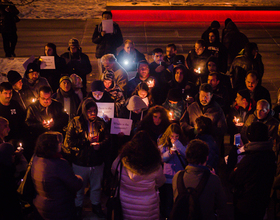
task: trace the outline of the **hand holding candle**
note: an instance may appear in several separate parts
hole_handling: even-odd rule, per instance
[[[236,126],[241,127],[245,124],[243,122],[239,122],[240,120],[240,118],[237,118],[235,115],[233,121]]]

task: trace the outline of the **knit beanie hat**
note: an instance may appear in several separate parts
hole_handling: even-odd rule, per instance
[[[72,46],[78,47],[79,49],[80,45],[79,47],[79,42],[77,38],[71,38],[68,43],[69,47]]]
[[[177,55],[174,57],[173,64],[174,65],[179,65],[180,64],[185,65],[185,57],[182,55]]]
[[[251,100],[250,91],[247,89],[241,89],[243,90],[239,90],[237,93],[247,100],[247,101],[249,104]]]
[[[25,74],[31,73],[34,72],[38,72],[39,74],[40,70],[40,65],[39,65],[36,63],[29,63],[26,70]]]
[[[172,89],[170,90],[169,91],[167,97],[169,101],[172,101],[177,102],[182,100],[182,90],[180,89]]]
[[[130,111],[141,110],[139,109],[143,110],[146,110],[148,108],[144,101],[139,97],[139,96],[136,95],[132,96],[129,100],[127,107],[128,110]]]
[[[18,82],[18,81],[22,79],[22,76],[16,71],[10,70],[7,75],[8,80],[11,85],[13,85]]]
[[[114,72],[110,71],[105,71],[104,74],[104,80],[109,80],[113,81],[114,79]]]
[[[76,88],[82,88],[83,87],[82,82],[82,78],[76,74],[71,74],[70,77],[72,81],[72,86],[74,86]]]
[[[67,80],[71,82],[69,83],[72,83],[72,79],[68,76],[62,76],[59,81],[59,85],[63,80]]]
[[[105,89],[103,81],[99,80],[95,80],[97,81],[93,81],[91,85],[91,90],[92,92],[97,91],[105,92],[104,91]]]

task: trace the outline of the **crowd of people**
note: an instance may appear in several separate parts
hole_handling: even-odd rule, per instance
[[[96,56],[99,65],[100,79],[93,80],[89,94],[86,89],[87,81],[86,77],[92,70],[88,56],[82,52],[78,39],[70,38],[68,52],[58,56],[55,43],[47,43],[44,48],[44,56],[54,56],[55,69],[41,69],[41,59],[39,58],[28,64],[23,78],[18,72],[12,70],[7,73],[7,82],[0,83],[0,219],[19,219],[23,218],[16,192],[16,186],[22,178],[29,161],[33,160],[31,175],[36,191],[36,196],[33,201],[36,212],[36,219],[81,219],[85,197],[85,189],[89,186],[89,194],[93,212],[100,218],[106,217],[101,205],[101,192],[107,193],[114,173],[118,170],[121,174],[120,195],[124,219],[169,219],[175,201],[178,196],[179,171],[185,170],[182,178],[185,186],[196,188],[206,172],[211,171],[204,190],[199,198],[199,202],[203,219],[227,219],[226,197],[219,176],[225,155],[224,136],[229,134],[232,147],[227,160],[226,176],[233,187],[235,220],[263,219],[269,202],[271,189],[275,198],[279,199],[279,170],[275,171],[279,153],[280,94],[273,110],[269,91],[261,85],[264,68],[257,44],[248,40],[231,19],[226,19],[223,31],[219,33],[220,23],[214,20],[210,26],[195,43],[193,48],[186,57],[178,53],[175,43],[168,44],[165,51],[161,48],[155,48],[152,53],[153,62],[149,63],[144,55],[136,49],[133,41],[123,39],[120,27],[113,21],[111,34],[106,32],[102,23],[96,26],[91,41],[97,45]],[[132,123],[129,135],[121,131],[116,134],[111,134],[112,118],[105,114],[100,114],[99,103],[113,104],[113,118],[130,119]],[[109,10],[102,13],[103,20],[111,21],[113,16]],[[128,73],[136,72],[135,76],[129,80]],[[123,49],[117,55],[117,48],[123,44]],[[122,162],[123,170],[118,166]]]

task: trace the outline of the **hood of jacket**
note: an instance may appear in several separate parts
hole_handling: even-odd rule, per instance
[[[98,109],[97,105],[93,99],[94,98],[88,98],[84,100],[82,104],[82,113],[84,117],[84,118],[88,120],[87,111],[86,107],[89,103],[93,103],[91,104],[96,107],[96,116],[98,113]]]
[[[272,151],[273,146],[273,142],[271,138],[269,141],[255,142],[250,142],[245,145],[244,146],[244,150],[247,151],[263,151],[270,150]]]

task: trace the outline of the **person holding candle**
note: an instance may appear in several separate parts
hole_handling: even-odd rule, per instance
[[[70,119],[74,117],[75,116],[80,103],[80,100],[78,96],[74,91],[72,88],[72,79],[68,76],[64,76],[60,78],[59,83],[59,88],[52,96],[52,98],[58,101],[63,105],[64,111],[68,114]]]
[[[206,79],[206,76],[207,78],[205,65],[207,60],[211,55],[210,51],[206,48],[206,44],[204,40],[200,39],[201,40],[197,40],[195,44],[195,48],[190,51],[189,51],[188,55],[186,59],[186,63],[187,67],[190,71],[192,76],[193,82],[196,86],[199,86],[201,83],[206,81],[205,77]]]
[[[27,113],[26,117],[25,122],[32,137],[30,140],[32,143],[28,146],[31,147],[30,153],[32,153],[35,145],[34,141],[36,140],[39,135],[47,131],[57,131],[63,133],[63,128],[67,125],[69,116],[65,112],[61,103],[51,98],[52,94],[51,87],[47,86],[42,86],[39,90],[39,96],[37,101],[29,105],[27,109]]]
[[[96,103],[92,98],[87,98],[82,104],[82,114],[75,117],[69,122],[64,143],[64,152],[70,155],[74,173],[80,175],[84,180],[83,187],[78,192],[75,201],[78,216],[80,217],[82,213],[85,187],[90,183],[90,198],[92,206],[92,211],[99,217],[105,217],[101,207],[101,184],[103,177],[104,163],[108,153],[109,147],[109,134],[105,122],[97,116],[98,110]]]
[[[174,123],[168,126],[168,127],[162,136],[158,141],[158,146],[161,152],[161,156],[164,163],[163,168],[163,173],[165,174],[166,180],[165,184],[160,188],[160,198],[161,204],[160,202],[161,213],[164,218],[169,218],[170,213],[172,209],[173,202],[172,179],[177,172],[184,169],[187,164],[186,161],[185,154],[187,143],[187,139],[181,130],[180,125]]]
[[[230,143],[233,144],[234,139],[234,135],[240,132],[245,122],[249,116],[251,114],[254,112],[252,100],[250,97],[250,93],[248,89],[238,90],[235,100],[235,103],[231,106],[228,114],[227,117],[228,132],[230,135]]]
[[[138,95],[145,103],[149,108],[153,106],[154,104],[154,100],[151,93],[151,87],[150,89],[146,82],[142,82],[140,83],[139,83],[132,94],[132,96],[134,95]]]

